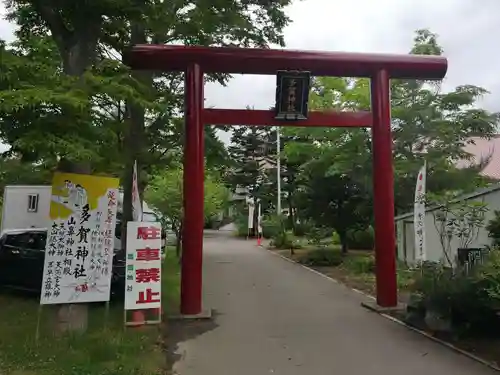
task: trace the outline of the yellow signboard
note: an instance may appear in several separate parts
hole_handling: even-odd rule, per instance
[[[48,231],[45,253],[44,272],[40,304],[88,303],[108,301],[110,297],[115,237],[116,214],[119,200],[118,194],[119,180],[115,178],[76,174],[54,173],[50,210],[51,225]]]
[[[120,180],[116,178],[79,174],[62,173],[56,172],[54,175],[52,185],[52,196],[50,208],[50,218],[53,220],[60,218],[61,219],[67,218],[72,212],[80,210],[82,206],[88,203],[90,210],[96,210],[99,204],[99,199],[105,197],[109,189],[118,189]]]

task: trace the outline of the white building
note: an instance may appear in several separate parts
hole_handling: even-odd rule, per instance
[[[10,185],[5,187],[3,195],[3,199],[2,214],[0,232],[6,229],[24,229],[33,227],[40,228],[47,228],[50,224],[50,220],[49,216],[52,191],[51,185]],[[143,200],[143,221],[156,221],[157,219],[152,209]],[[118,200],[118,217],[122,211],[123,199],[123,192],[120,192]]]
[[[6,186],[4,190],[3,199],[2,216],[0,232],[6,229],[24,229],[33,227],[42,228],[48,226],[48,217],[50,209],[51,195],[51,186],[43,185],[18,185],[14,186]]]
[[[491,240],[485,227],[494,216],[494,210],[500,210],[500,184],[496,184],[487,188],[480,189],[472,193],[463,196],[456,200],[457,202],[466,200],[480,202],[486,205],[487,210],[484,214],[484,226],[478,229],[468,247],[471,248],[482,248],[491,244]],[[397,251],[398,259],[407,263],[412,264],[416,263],[415,259],[414,220],[414,212],[405,214],[395,217],[397,238]],[[425,220],[425,233],[426,239],[425,243],[426,257],[428,261],[446,261],[439,229],[439,222],[435,220],[439,212],[438,207],[428,207],[426,211]],[[460,246],[460,240],[454,235],[449,242],[451,246],[449,256],[453,263],[456,263],[457,250]]]

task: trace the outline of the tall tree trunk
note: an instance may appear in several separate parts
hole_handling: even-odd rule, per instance
[[[73,32],[69,32],[56,28],[56,32],[51,28],[55,40],[56,40],[63,63],[63,71],[68,75],[76,77],[82,77],[84,73],[91,65],[94,59],[96,53],[97,43],[101,25],[100,20],[94,22],[90,21],[88,25],[85,29],[76,28]],[[87,330],[88,324],[88,304],[64,304],[57,307],[55,311],[54,321],[56,333],[61,334],[68,332],[83,332]],[[62,158],[59,163],[58,168],[59,172],[82,174],[91,174],[91,166],[89,161],[78,163]],[[62,112],[69,122],[79,114],[68,111],[63,108]],[[82,111],[90,111],[90,99],[89,106]],[[53,18],[58,15],[52,14]],[[81,84],[80,80],[77,85]]]
[[[57,46],[61,57],[63,72],[74,77],[82,77],[84,73],[92,64],[95,58],[103,20],[102,16],[97,14],[90,17],[83,18],[70,27],[67,26],[67,22],[57,10],[45,2],[38,1],[33,3],[36,11],[45,22],[50,30],[51,35]],[[88,306],[84,304],[59,305],[55,315],[55,331],[59,333],[70,331],[83,331],[87,329],[88,313]],[[58,169],[63,172],[87,174],[91,172],[90,162],[76,163],[69,160],[63,159],[59,164]],[[69,123],[80,115],[62,107],[62,116],[66,117]],[[83,111],[90,111],[90,99],[88,105]],[[80,80],[76,84],[81,84]]]
[[[125,134],[124,141],[125,149],[124,160],[124,174],[122,179],[122,183],[124,195],[123,201],[122,242],[122,251],[125,252],[126,246],[126,241],[127,223],[133,220],[132,197],[132,188],[134,163],[137,161],[138,176],[140,175],[141,155],[143,145],[145,121],[145,111],[143,107],[135,103],[127,103],[127,122],[128,128]],[[131,44],[133,45],[146,43],[146,36],[144,26],[137,22],[133,22],[131,26]],[[152,75],[147,71],[132,71],[132,77],[147,87],[152,87]]]
[[[61,50],[61,54],[63,62],[63,71],[70,76],[81,77],[90,64],[95,53],[97,41],[97,37],[93,38],[89,35],[86,37],[77,38],[78,42],[70,44],[69,40],[64,42],[64,46]],[[66,332],[83,332],[87,330],[88,324],[88,304],[69,304],[59,305],[55,313],[55,332],[62,335]],[[66,173],[85,174],[91,174],[91,167],[90,162],[82,162],[78,163],[62,158],[58,165],[58,171]],[[70,122],[75,114],[67,112],[63,110],[63,114]],[[91,107],[84,109],[89,111]]]
[[[295,234],[295,216],[293,210],[293,203],[292,194],[289,190],[287,193],[287,199],[289,211],[289,222],[290,228],[291,228],[293,233]]]
[[[67,332],[86,332],[88,325],[88,305],[80,303],[81,304],[71,304],[55,305],[53,320],[54,318],[54,331],[58,334],[63,334]],[[59,162],[57,170],[62,173],[85,174],[91,174],[91,168],[89,163],[75,163],[63,158]]]

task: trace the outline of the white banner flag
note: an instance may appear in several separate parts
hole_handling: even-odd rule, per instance
[[[137,161],[135,161],[134,164],[132,184],[132,205],[133,217],[133,221],[141,221],[142,219],[142,206],[139,193],[138,186],[138,178],[137,165]]]
[[[262,229],[262,225],[261,208],[261,204],[259,201],[258,206],[258,219],[257,217],[258,223],[258,232],[259,236],[261,235],[263,231]]]
[[[425,204],[426,186],[426,163],[424,163],[418,174],[415,191],[414,212],[414,226],[415,248],[415,260],[418,262],[426,261],[425,240],[425,212],[426,208]]]
[[[254,202],[253,198],[247,198],[248,210],[248,230],[253,229],[254,219],[253,221],[254,215],[255,206],[254,208]]]

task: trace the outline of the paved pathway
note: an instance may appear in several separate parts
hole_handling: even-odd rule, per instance
[[[399,325],[364,309],[359,306],[364,297],[338,284],[256,247],[253,241],[247,242],[231,238],[226,232],[210,233],[205,240],[205,303],[216,310],[216,327],[179,345],[179,353],[182,357],[174,368],[180,375],[262,375],[266,374],[283,375],[359,375],[363,374],[384,375],[488,375],[496,372],[406,329]]]

